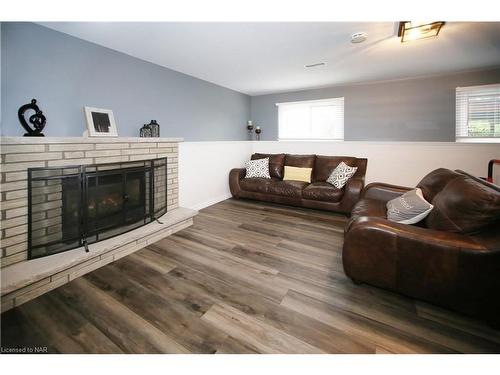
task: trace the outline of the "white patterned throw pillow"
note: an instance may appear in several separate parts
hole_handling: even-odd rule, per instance
[[[391,200],[386,204],[387,210],[387,216],[388,220],[404,224],[414,224],[424,219],[432,210],[434,206],[424,199],[421,188],[416,188],[407,192],[402,195]]]
[[[342,161],[333,171],[326,181],[340,190],[355,173],[358,167],[350,167]]]
[[[271,177],[269,171],[269,158],[265,158],[263,159],[251,160],[246,162],[245,165],[246,170],[246,174],[245,178],[252,178],[257,177],[270,179]]]

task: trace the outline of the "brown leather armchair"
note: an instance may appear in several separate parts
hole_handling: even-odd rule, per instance
[[[251,160],[270,157],[270,173],[271,179],[257,178],[245,178],[246,169],[234,169],[230,171],[229,180],[230,190],[234,198],[238,199],[242,198],[258,200],[309,208],[339,212],[349,215],[352,208],[359,198],[364,185],[367,163],[367,159],[341,156],[301,155],[281,154],[257,154],[252,155]],[[326,181],[333,170],[341,161],[358,168],[355,174],[342,189],[337,189]],[[312,168],[311,183],[296,181],[283,181],[284,165],[291,166]]]
[[[369,184],[363,191],[361,200],[353,208],[350,221],[346,227],[343,251],[343,263],[346,274],[356,282],[363,282],[384,288],[481,318],[498,325],[500,321],[500,188],[463,172],[439,169],[427,175],[417,186],[421,188],[426,199],[434,205],[434,209],[425,220],[415,225],[400,224],[386,220],[386,202],[412,188],[377,183]]]

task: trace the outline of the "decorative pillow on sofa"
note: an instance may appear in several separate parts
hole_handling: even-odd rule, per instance
[[[422,190],[420,188],[416,188],[398,197],[387,202],[387,216],[388,220],[403,224],[415,224],[422,220],[430,213],[434,206],[425,200],[422,194]]]
[[[330,175],[326,181],[334,186],[340,190],[355,173],[356,173],[357,167],[351,167],[346,164],[342,161],[333,171]]]
[[[269,171],[269,158],[263,158],[265,159],[250,160],[245,163],[246,173],[245,178],[253,178],[257,177],[270,179],[271,177]]]
[[[288,166],[284,166],[284,176],[283,180],[303,181],[304,182],[310,183],[311,181],[312,168],[304,168]]]
[[[255,153],[251,155],[251,160],[255,160],[260,159],[269,158],[269,164],[270,174],[271,178],[283,179],[284,169],[285,153],[279,154],[267,154]]]

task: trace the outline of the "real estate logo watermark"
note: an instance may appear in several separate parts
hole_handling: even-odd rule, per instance
[[[22,346],[18,347],[0,347],[0,353],[3,354],[35,354],[48,353],[48,347],[46,346]]]

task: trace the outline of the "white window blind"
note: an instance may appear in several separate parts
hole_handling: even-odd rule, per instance
[[[279,136],[279,140],[343,140],[344,136],[344,97],[320,100],[283,103],[277,103],[278,108]]]
[[[469,87],[460,87],[456,89],[456,141],[491,141],[500,142],[500,83],[493,85],[489,85]]]

